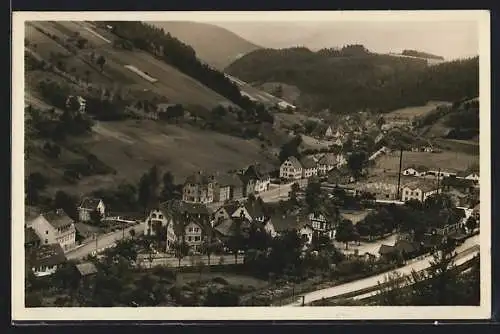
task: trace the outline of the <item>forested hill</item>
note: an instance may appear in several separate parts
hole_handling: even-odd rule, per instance
[[[432,100],[443,101],[454,101],[469,97],[478,96],[479,84],[479,66],[478,57],[459,61],[447,62],[434,66],[427,66],[426,60],[391,56],[372,53],[361,45],[352,45],[339,49],[325,49],[315,52],[300,47],[280,50],[268,49],[256,50],[237,60],[227,68],[226,72],[248,82],[262,83],[267,82],[281,82],[298,87],[302,92],[297,105],[310,109],[317,110],[328,108],[333,112],[345,113],[367,109],[383,112],[414,105],[423,105]]]
[[[195,50],[190,46],[185,44],[178,39],[161,29],[148,24],[136,21],[109,21],[100,23],[103,25],[108,25],[112,27],[112,32],[122,40],[121,42],[125,48],[130,44],[134,47],[148,52],[155,55],[167,63],[178,69],[185,74],[193,78],[238,105],[244,109],[252,105],[251,101],[246,97],[242,96],[239,90],[223,73],[204,64],[198,59]]]
[[[198,57],[202,60],[218,69],[222,70],[238,58],[250,52],[260,48],[260,47],[248,41],[228,30],[211,24],[196,22],[168,21],[170,22],[147,22],[162,29],[183,42],[193,47]]]

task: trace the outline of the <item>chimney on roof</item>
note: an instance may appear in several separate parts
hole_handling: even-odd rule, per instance
[[[61,215],[65,213],[64,212],[63,209],[59,208],[57,210],[56,208],[56,213],[57,215]]]

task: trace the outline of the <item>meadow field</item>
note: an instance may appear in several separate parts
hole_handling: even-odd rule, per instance
[[[479,165],[479,155],[468,154],[458,151],[444,151],[440,153],[420,152],[416,152],[404,151],[402,164],[403,168],[413,165],[417,166],[421,165],[431,169],[440,169],[455,172],[464,171],[472,166]],[[375,169],[384,170],[389,173],[397,173],[399,168],[399,153],[395,154],[383,155],[375,162]]]
[[[169,171],[173,173],[176,182],[183,182],[185,177],[194,172],[201,170],[209,172],[223,172],[243,168],[256,162],[267,164],[275,164],[274,158],[263,152],[258,141],[249,141],[214,132],[201,130],[186,126],[182,127],[148,120],[138,121],[131,120],[115,122],[98,122],[94,125],[92,135],[87,137],[70,139],[68,146],[76,145],[95,156],[106,165],[115,170],[116,174],[97,175],[85,177],[76,184],[69,184],[63,180],[64,166],[84,159],[70,150],[63,150],[59,159],[55,161],[46,158],[40,150],[33,150],[26,162],[26,174],[37,171],[42,173],[51,179],[50,186],[73,193],[77,190],[81,193],[86,193],[99,188],[111,187],[123,181],[136,183],[142,174],[155,164],[163,171]]]

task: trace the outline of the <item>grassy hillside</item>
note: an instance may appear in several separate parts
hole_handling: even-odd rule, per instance
[[[325,49],[315,52],[305,48],[294,48],[278,50],[268,49],[256,50],[237,60],[226,69],[228,73],[248,82],[280,82],[295,86],[300,90],[299,106],[315,110],[329,109],[336,113],[352,112],[367,109],[384,112],[410,106],[424,105],[429,101],[454,101],[478,95],[479,85],[479,69],[478,58],[444,63],[434,66],[428,66],[425,60],[376,54],[372,53],[361,45],[351,45],[340,49]]]
[[[195,22],[190,22],[173,21],[169,22],[147,22],[161,29],[194,48],[198,57],[202,60],[218,69],[222,70],[235,60],[250,52],[260,48],[260,47],[248,41],[228,30],[211,24]]]
[[[26,33],[27,49],[47,62],[54,62],[63,70],[78,78],[89,81],[92,88],[96,89],[105,88],[118,90],[125,96],[138,95],[138,97],[145,95],[144,91],[162,98],[165,102],[178,103],[189,105],[199,105],[209,108],[213,108],[222,102],[230,103],[227,99],[175,68],[140,50],[129,51],[115,48],[112,42],[116,37],[85,22],[51,22],[35,21],[26,23]],[[124,67],[126,65],[132,65],[145,72],[149,73],[159,80],[155,83],[151,83]],[[68,39],[77,34],[88,41],[83,49],[73,48],[68,49]],[[101,56],[105,57],[105,64],[102,72],[91,60],[92,54],[96,57]]]
[[[242,168],[255,162],[272,163],[273,159],[264,153],[257,141],[249,141],[209,131],[203,131],[189,127],[181,127],[163,124],[152,121],[130,121],[115,122],[96,122],[90,135],[70,139],[64,145],[59,159],[49,159],[41,148],[45,141],[30,141],[30,152],[26,160],[26,175],[35,172],[40,172],[49,178],[51,189],[61,189],[71,193],[86,193],[99,188],[111,187],[123,181],[136,182],[142,174],[155,164],[162,170],[171,171],[178,182],[182,182],[186,176],[199,170],[216,171],[225,171]],[[63,174],[68,165],[85,161],[85,154],[92,154],[114,172],[84,177],[75,184],[65,181]]]
[[[241,168],[256,162],[274,162],[268,147],[271,143],[256,139],[243,139],[209,130],[216,116],[219,125],[229,124],[241,130],[258,132],[259,117],[266,113],[260,109],[241,109],[221,95],[151,52],[134,47],[105,28],[88,22],[58,22],[38,21],[27,23],[25,43],[26,77],[25,104],[32,107],[25,110],[25,177],[38,172],[45,178],[47,192],[52,195],[57,189],[78,195],[87,194],[96,189],[114,187],[124,181],[136,185],[139,177],[154,164],[161,170],[172,172],[177,182],[182,182],[184,177],[197,170],[224,171]],[[124,112],[125,107],[148,100],[153,106],[157,103],[183,104],[185,117],[160,121],[130,119]],[[87,98],[87,114],[81,116],[64,105],[68,95],[81,95]],[[231,90],[231,85],[219,80],[218,72],[202,68],[198,73],[215,75],[205,80],[221,83],[220,88]],[[115,121],[99,121],[99,112],[108,112],[111,108],[123,117]],[[145,73],[140,75],[124,66],[131,65]],[[218,107],[220,103],[233,108],[225,112]],[[79,130],[74,134],[69,125]],[[156,81],[147,80],[152,76]]]

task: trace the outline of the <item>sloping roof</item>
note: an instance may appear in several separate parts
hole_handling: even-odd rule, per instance
[[[214,177],[213,175],[209,175],[203,172],[204,171],[200,171],[198,172],[193,174],[187,177],[185,183],[194,184],[208,184],[214,181]]]
[[[178,200],[170,200],[172,201],[167,201],[160,204],[160,210],[166,215],[170,217],[175,213],[179,214],[198,215],[210,215],[210,212],[206,205],[199,203],[189,203]]]
[[[430,248],[435,247],[439,245],[443,242],[443,236],[438,234],[424,234],[422,241],[422,246],[425,248]]]
[[[392,253],[397,249],[393,246],[382,244],[379,249],[379,253],[380,255],[384,255]]]
[[[260,164],[253,164],[248,167],[244,173],[244,174],[247,178],[258,179],[260,180],[269,178],[269,170],[262,165]]]
[[[424,192],[428,192],[437,189],[437,185],[432,182],[428,180],[422,180],[424,179],[415,181],[406,184],[403,186],[413,190],[419,189]]]
[[[225,219],[218,225],[213,229],[223,236],[229,237],[230,236],[234,235],[234,232],[233,227],[234,221],[231,219]]]
[[[242,187],[243,183],[240,177],[234,174],[230,174],[226,173],[225,174],[217,175],[216,178],[217,183],[222,186]]]
[[[287,159],[292,165],[295,169],[302,169],[303,167],[301,163],[296,157],[292,156],[290,157],[287,158]]]
[[[413,169],[421,173],[424,172],[430,171],[429,170],[429,168],[425,166],[421,165],[415,166],[417,165],[410,165],[405,168],[405,170],[408,169],[412,168]]]
[[[33,229],[34,228],[28,227],[30,228],[25,228],[25,239],[24,243],[26,244],[34,242],[40,241],[40,239]]]
[[[255,201],[252,203],[246,202],[244,205],[245,208],[251,217],[255,219],[257,217],[261,217],[265,215],[264,211],[264,207],[256,201]]]
[[[305,225],[306,219],[298,215],[275,215],[271,217],[271,221],[273,225],[275,230],[279,232],[288,230],[299,229]]]
[[[51,225],[55,228],[59,228],[67,226],[73,223],[73,220],[62,210],[58,210],[55,212],[50,212],[42,214],[42,215],[49,223]]]
[[[84,262],[86,263],[77,264],[76,267],[81,276],[86,276],[91,275],[97,273],[97,269],[95,265],[91,262]]]
[[[337,159],[336,155],[331,153],[326,153],[320,160],[319,158],[318,164],[323,165],[333,166],[337,164]]]
[[[42,245],[39,248],[27,254],[27,260],[31,267],[36,267],[45,266],[52,267],[52,266],[64,263],[66,259],[64,252],[60,245],[58,243],[54,244]]]
[[[452,187],[465,188],[473,187],[475,185],[475,181],[473,180],[459,178],[453,177],[446,177],[441,180],[443,186],[448,186]]]
[[[89,210],[95,210],[100,202],[101,202],[101,199],[97,198],[84,198],[81,202],[79,206],[81,208]]]
[[[301,159],[301,164],[303,167],[304,168],[308,169],[315,168],[316,166],[316,164],[313,159],[306,157],[305,157]]]
[[[224,208],[226,211],[230,216],[238,209],[239,205],[239,203],[234,202],[230,202],[225,204],[217,210]]]
[[[398,251],[408,253],[412,253],[418,250],[418,245],[416,245],[416,244],[406,240],[398,240],[394,246]]]

